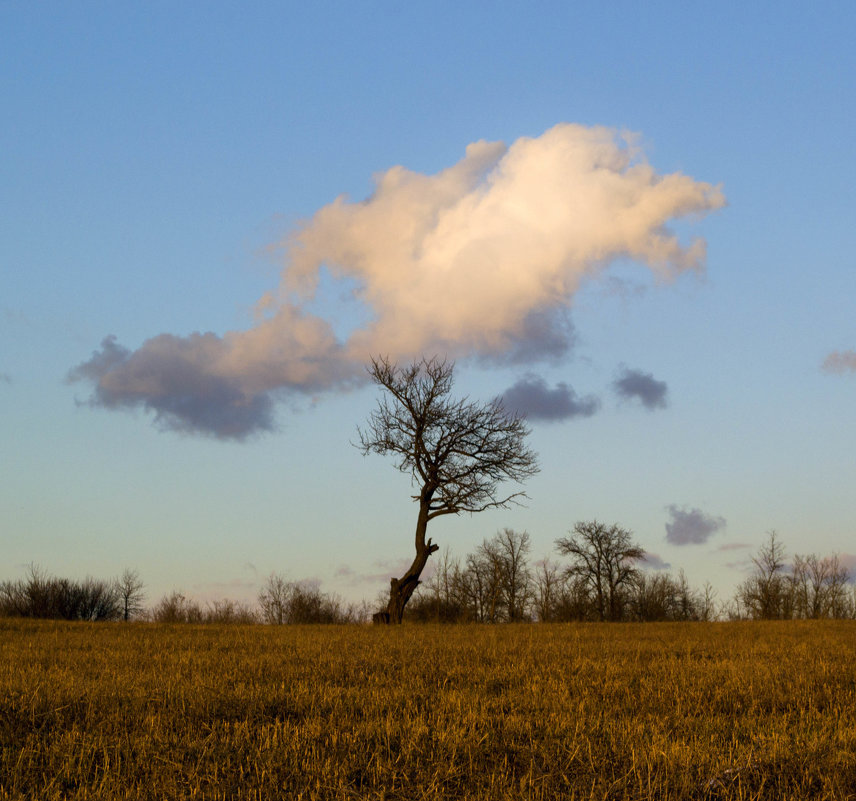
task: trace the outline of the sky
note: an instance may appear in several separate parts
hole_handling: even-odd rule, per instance
[[[771,529],[792,553],[838,554],[856,571],[853,410],[856,399],[856,166],[853,135],[856,112],[856,7],[846,2],[793,3],[225,3],[207,3],[3,2],[0,17],[0,579],[18,579],[31,563],[57,575],[111,577],[130,566],[146,581],[150,604],[174,588],[200,600],[252,600],[270,572],[313,581],[346,600],[375,599],[412,558],[415,513],[409,480],[381,456],[363,457],[352,444],[379,397],[364,368],[374,354],[401,362],[436,354],[455,362],[455,393],[526,412],[541,471],[526,484],[526,506],[432,522],[432,540],[461,557],[505,526],[531,534],[533,560],[558,557],[554,543],[584,519],[620,524],[651,554],[648,569],[665,566],[730,597]]]

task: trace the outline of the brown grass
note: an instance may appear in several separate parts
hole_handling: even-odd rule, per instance
[[[529,799],[856,798],[856,626],[854,622],[495,626],[370,628],[350,627],[183,626],[61,623],[0,620],[0,799],[349,799]]]

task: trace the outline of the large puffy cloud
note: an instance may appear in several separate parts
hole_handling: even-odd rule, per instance
[[[359,203],[340,197],[307,220],[283,242],[286,256],[280,287],[259,300],[259,323],[249,330],[178,337],[162,333],[130,353],[108,337],[93,357],[70,372],[70,379],[93,382],[92,403],[110,408],[141,406],[152,410],[162,427],[237,439],[273,427],[273,403],[282,393],[332,390],[364,378],[363,366],[374,353],[401,360],[438,352],[447,357],[518,362],[560,358],[570,345],[573,331],[563,322],[569,302],[583,281],[619,257],[636,259],[664,278],[703,267],[705,248],[702,239],[683,245],[666,226],[671,219],[716,209],[725,203],[720,189],[682,174],[657,175],[630,138],[607,128],[560,124],[537,138],[520,138],[511,145],[482,141],[469,145],[462,161],[432,176],[398,166],[377,176],[374,194]],[[339,341],[329,321],[307,311],[318,289],[322,267],[355,286],[354,301],[367,307],[369,320]]]

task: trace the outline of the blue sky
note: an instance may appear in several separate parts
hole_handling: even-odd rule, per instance
[[[519,382],[598,401],[593,413],[531,422],[542,473],[527,484],[527,508],[435,522],[433,539],[460,556],[505,525],[529,531],[538,559],[580,519],[619,522],[660,559],[729,596],[766,531],[774,528],[792,553],[854,554],[854,449],[856,253],[854,127],[856,9],[848,3],[432,4],[8,3],[0,5],[0,507],[3,578],[17,578],[32,561],[58,574],[110,576],[135,566],[149,586],[150,601],[175,587],[199,598],[253,598],[260,578],[274,570],[295,579],[314,577],[346,598],[374,598],[410,554],[415,513],[408,481],[380,457],[363,458],[349,443],[375,403],[372,387],[347,388],[329,369],[313,386],[260,387],[255,399],[270,404],[272,432],[254,428],[238,438],[218,436],[222,429],[158,427],[139,394],[93,405],[94,380],[66,381],[112,335],[125,357],[149,355],[147,341],[166,333],[182,348],[196,331],[222,349],[228,333],[256,330],[258,300],[278,290],[296,225],[318,233],[307,257],[319,270],[345,228],[324,229],[317,213],[343,195],[348,220],[372,213],[375,181],[400,164],[419,185],[462,161],[471,142],[505,142],[490,169],[510,171],[503,153],[527,155],[553,129],[576,142],[601,125],[622,154],[620,132],[634,132],[640,155],[659,177],[680,173],[695,187],[709,185],[727,202],[665,216],[684,247],[700,236],[708,246],[703,270],[678,269],[668,281],[633,256],[619,253],[608,269],[592,269],[560,298],[574,333],[559,359],[484,359],[469,329],[455,342],[459,392],[487,400]],[[323,268],[318,295],[301,300],[302,313],[327,322],[341,343],[371,318],[350,296],[373,268],[374,249],[365,272],[337,283]],[[411,332],[389,326],[403,339],[372,339],[404,355]],[[448,307],[451,299],[428,295],[426,319]],[[832,352],[844,355],[839,372],[821,369]],[[517,277],[524,279],[541,264],[521,258]],[[434,344],[437,336],[426,323],[414,342]],[[407,292],[407,281],[389,295],[392,312]],[[381,230],[401,230],[380,212]]]

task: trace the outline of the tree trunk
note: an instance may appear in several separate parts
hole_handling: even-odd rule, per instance
[[[390,592],[387,609],[374,615],[372,620],[376,623],[399,624],[403,621],[404,608],[420,582],[419,578],[431,554],[438,550],[439,546],[432,543],[431,538],[425,539],[427,528],[430,500],[430,496],[421,500],[415,540],[416,555],[412,564],[402,578],[392,578],[390,582]]]

